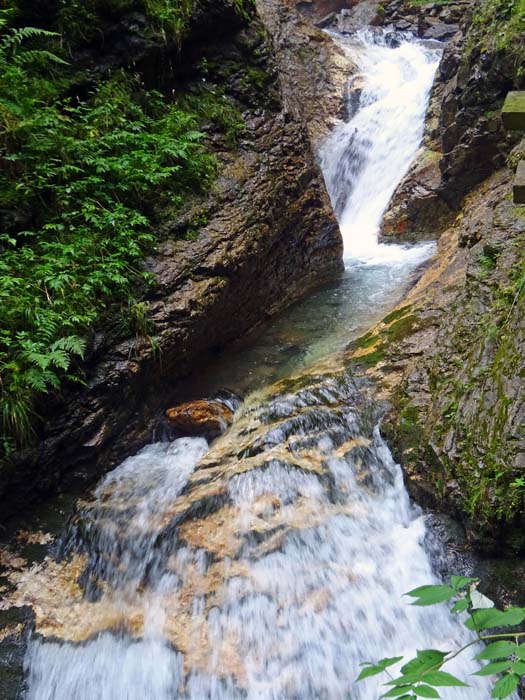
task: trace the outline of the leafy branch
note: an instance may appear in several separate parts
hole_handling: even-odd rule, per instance
[[[477,591],[478,579],[452,575],[449,584],[421,586],[405,594],[415,599],[412,604],[418,606],[429,606],[446,602],[453,602],[450,612],[454,614],[469,613],[463,623],[475,636],[457,650],[447,652],[431,649],[417,651],[416,656],[401,667],[397,677],[391,677],[389,669],[402,661],[403,657],[385,658],[375,663],[364,662],[357,681],[387,672],[391,679],[384,684],[388,688],[380,697],[401,700],[416,700],[420,698],[441,698],[438,688],[469,685],[452,674],[442,670],[445,665],[475,644],[484,643],[488,645],[475,657],[478,662],[487,661],[475,674],[479,676],[501,675],[492,688],[492,697],[499,700],[510,696],[516,689],[525,673],[525,643],[519,643],[525,636],[525,631],[518,629],[506,632],[489,632],[503,628],[515,628],[521,625],[525,619],[525,608],[511,607],[504,610],[497,609],[491,601]]]

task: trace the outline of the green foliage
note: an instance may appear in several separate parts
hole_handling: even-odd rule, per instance
[[[403,657],[393,657],[391,658],[386,658],[379,661],[375,664],[369,662],[365,662],[361,665],[364,667],[357,679],[358,681],[382,673],[389,667],[397,663],[403,659]]]
[[[471,640],[462,647],[453,651],[419,650],[416,655],[399,669],[397,677],[393,677],[387,669],[401,661],[403,657],[384,659],[376,663],[364,662],[358,681],[387,671],[390,679],[384,684],[387,688],[381,697],[403,700],[415,700],[419,697],[430,698],[441,698],[438,688],[468,685],[464,681],[443,670],[443,666],[472,646],[484,642],[490,642],[475,658],[478,662],[489,661],[475,673],[480,676],[501,675],[492,688],[492,697],[496,699],[506,698],[512,694],[525,674],[525,643],[520,643],[525,634],[519,627],[525,619],[525,608],[513,607],[502,610],[495,608],[492,602],[477,591],[478,579],[459,576],[452,576],[449,584],[420,586],[406,594],[415,599],[412,605],[429,606],[454,600],[450,610],[452,614],[467,613],[464,623],[474,634]],[[506,628],[519,628],[501,632]],[[486,633],[496,628],[496,632]]]
[[[70,84],[69,70],[62,58],[54,53],[56,37],[52,32],[30,28],[8,28],[6,12],[0,14],[0,156],[3,166],[0,181],[0,204],[3,226],[0,236],[0,417],[4,436],[2,442],[8,451],[30,439],[38,396],[59,388],[64,379],[77,377],[76,360],[83,357],[87,346],[83,336],[104,312],[130,298],[135,283],[147,281],[139,263],[155,241],[152,229],[155,207],[164,198],[177,208],[190,193],[203,189],[215,172],[215,159],[203,151],[197,115],[175,104],[167,104],[160,93],[146,91],[138,78],[119,71],[96,86],[83,102],[62,96]],[[147,335],[149,328],[142,309],[134,308],[132,322],[140,333]]]
[[[148,313],[149,311],[149,305],[145,301],[130,303],[129,308],[128,321],[130,330],[138,337],[149,338],[154,330],[154,324]]]
[[[236,144],[247,127],[239,111],[225,95],[224,88],[214,85],[207,85],[198,89],[194,89],[187,93],[179,100],[179,104],[185,109],[196,115],[200,122],[212,124],[222,132],[230,146]]]
[[[195,6],[195,0],[58,0],[56,4],[56,15],[47,17],[47,21],[62,34],[67,42],[74,45],[80,42],[90,40],[100,32],[109,19],[118,19],[125,13],[137,12],[146,16],[156,32],[160,34],[166,42],[173,41],[180,45],[188,30]],[[253,5],[253,0],[232,0],[232,5],[236,13],[243,19],[248,19]],[[31,15],[25,19],[32,19]]]
[[[193,11],[194,0],[155,0],[143,0],[144,8],[149,15],[156,20],[163,30],[166,33],[180,39],[186,30]]]
[[[525,44],[523,40],[523,34],[525,30],[525,0],[481,0],[473,15],[472,28],[469,35],[465,60],[475,50],[479,49],[483,51],[493,50],[500,51],[509,51],[516,59],[516,70],[520,65],[520,60],[525,54]]]

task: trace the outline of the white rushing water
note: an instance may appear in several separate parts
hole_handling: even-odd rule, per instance
[[[363,83],[358,110],[352,118],[336,127],[322,149],[321,163],[334,208],[338,216],[345,247],[345,258],[352,261],[363,260],[371,263],[386,262],[393,264],[426,259],[432,252],[431,244],[412,246],[378,244],[378,233],[382,217],[397,186],[410,167],[419,148],[423,134],[424,120],[434,76],[440,60],[441,50],[403,39],[397,47],[390,48],[378,32],[363,31],[341,46],[349,52],[361,73]]]
[[[148,616],[142,640],[104,633],[83,646],[35,641],[28,652],[29,700],[254,700],[376,700],[380,694],[378,678],[355,684],[360,662],[390,655],[413,654],[417,648],[453,649],[467,638],[466,631],[444,606],[430,610],[411,607],[401,596],[413,586],[436,581],[424,546],[425,524],[419,512],[410,504],[400,471],[376,430],[371,448],[367,450],[364,476],[362,454],[343,458],[334,456],[334,441],[325,434],[316,437],[316,448],[324,453],[332,480],[330,492],[319,477],[275,463],[231,478],[227,490],[236,513],[230,526],[241,537],[253,530],[254,513],[260,513],[262,497],[271,495],[273,507],[278,501],[282,519],[294,524],[281,546],[259,556],[252,541],[243,549],[237,562],[242,575],[225,576],[215,603],[207,611],[205,641],[197,622],[206,608],[203,591],[194,590],[195,644],[210,644],[207,669],[191,667],[186,677],[183,655],[172,649],[165,638],[166,613],[161,607],[165,594],[181,595],[195,566],[204,574],[209,563],[203,550],[180,547],[168,572],[157,571],[147,593],[113,577],[112,597],[135,595]],[[189,475],[202,451],[202,440],[186,438],[171,445],[152,445],[117,468],[96,492],[106,507],[120,511],[125,497],[133,500],[126,519],[132,540],[141,520],[158,498],[152,520],[142,522],[150,536],[142,535],[144,561],[151,562],[156,529],[169,507],[170,482],[182,486],[181,470]],[[490,697],[484,680],[474,679],[472,689],[447,689],[448,700],[471,700]],[[123,566],[129,565],[130,549],[119,552],[116,535],[107,533],[101,539]],[[227,644],[233,645],[241,667],[239,678],[227,673]],[[273,430],[272,439],[285,439],[281,427]],[[351,430],[354,419],[350,411],[345,420]],[[289,400],[285,397],[279,401],[281,410]],[[225,575],[231,564],[224,558]],[[301,512],[309,514],[306,521],[299,517]],[[131,546],[132,558],[138,547]]]
[[[203,439],[189,438],[148,446],[108,475],[96,490],[94,502],[81,513],[83,547],[88,549],[92,576],[105,582],[97,595],[117,606],[132,606],[145,616],[142,634],[104,631],[80,645],[35,639],[26,653],[28,700],[376,700],[383,691],[378,677],[355,684],[361,662],[389,656],[411,655],[421,648],[455,649],[468,635],[444,604],[428,610],[410,606],[402,595],[415,586],[437,581],[425,545],[425,519],[409,500],[400,470],[365,410],[355,408],[352,392],[335,384],[252,402],[253,424],[239,434],[244,442],[225,458],[219,447],[212,447],[206,469],[198,467],[208,448]],[[366,80],[361,109],[350,122],[336,128],[322,155],[329,190],[340,217],[348,258],[394,266],[427,258],[430,247],[383,246],[377,243],[378,225],[392,193],[416,153],[421,138],[425,109],[439,54],[410,41],[392,49],[362,34],[352,49]],[[486,679],[469,678],[470,688],[446,689],[446,700],[483,700],[490,697]],[[194,488],[198,495],[199,512],[189,510],[177,521],[177,508]],[[225,514],[208,531],[201,523],[222,508]],[[268,459],[243,472],[244,462],[271,451]],[[189,521],[190,533],[179,539],[178,526]],[[191,530],[203,526],[198,545],[191,541]],[[227,467],[209,477],[209,469],[222,460]],[[206,501],[207,488],[219,494],[216,501]],[[272,450],[284,447],[278,458]],[[248,449],[246,435],[254,435]]]

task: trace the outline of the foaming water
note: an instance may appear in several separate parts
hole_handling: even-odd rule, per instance
[[[412,654],[419,648],[452,649],[465,640],[466,632],[444,605],[429,610],[408,606],[401,596],[411,587],[436,580],[425,547],[425,519],[410,503],[401,474],[373,423],[374,419],[350,381],[321,378],[307,387],[254,401],[238,418],[230,434],[214,445],[193,470],[203,442],[186,438],[169,447],[154,444],[121,465],[97,488],[95,500],[81,511],[78,518],[85,527],[76,548],[88,547],[91,557],[87,569],[103,590],[101,599],[86,604],[85,614],[110,601],[131,600],[145,615],[139,628],[110,632],[103,629],[81,644],[38,641],[31,644],[27,657],[29,700],[348,700],[377,700],[381,685],[377,677],[356,685],[360,662],[389,655]],[[471,688],[449,689],[449,700],[478,700],[489,696],[486,680],[474,678]],[[131,565],[137,553],[137,534],[149,568]],[[165,495],[166,483],[176,482],[177,494],[169,504]],[[156,512],[140,507],[140,495],[151,503],[160,498]],[[111,568],[99,563],[111,556]],[[86,619],[76,620],[81,632]],[[247,456],[238,459],[240,446]],[[108,520],[119,525],[108,529]]]
[[[407,38],[392,49],[381,34],[364,31],[342,46],[351,54],[363,77],[363,86],[357,110],[350,120],[335,128],[322,149],[321,162],[328,190],[340,223],[345,249],[345,259],[353,261],[360,260],[375,264],[380,263],[395,264],[412,262],[416,264],[426,259],[434,250],[431,244],[404,246],[378,243],[378,233],[382,217],[397,186],[413,161],[421,142],[430,92],[441,55],[441,49],[431,48]]]
[[[28,682],[29,690],[27,696],[28,700],[165,700],[177,698],[177,690],[182,673],[182,656],[173,651],[164,640],[147,639],[137,642],[117,638],[108,633],[102,635],[95,641],[82,646],[37,642],[32,645],[28,659],[29,673]]]
[[[65,537],[56,594],[65,598],[58,607],[39,601],[44,628],[51,626],[51,639],[34,637],[26,654],[27,700],[376,700],[383,690],[377,677],[355,684],[361,662],[431,647],[450,651],[466,639],[466,631],[444,604],[428,610],[409,606],[402,596],[409,588],[436,580],[425,544],[425,518],[409,501],[400,470],[378,432],[376,410],[347,376],[318,376],[313,372],[249,397],[228,432],[210,446],[200,438],[186,438],[167,444],[150,445],[109,474],[94,491],[92,502],[82,504]],[[345,237],[347,268],[344,280],[361,279],[366,293],[356,304],[364,318],[374,295],[395,294],[393,278],[403,279],[432,252],[431,246],[384,246],[376,242],[380,219],[394,189],[416,153],[438,53],[405,40],[395,49],[362,33],[350,48],[366,78],[360,112],[333,132],[323,152],[323,168]],[[486,679],[472,677],[471,688],[447,689],[448,700],[483,700],[491,696]],[[324,294],[327,315],[339,309],[339,299]],[[308,352],[318,358],[326,349],[310,344]],[[343,324],[354,330],[355,320],[343,313]],[[462,663],[462,675],[469,671],[470,660]],[[372,303],[382,311],[380,298]]]

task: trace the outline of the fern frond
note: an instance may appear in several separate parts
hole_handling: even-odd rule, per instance
[[[68,65],[68,63],[56,55],[49,51],[45,50],[25,50],[24,52],[17,54],[14,60],[15,64],[21,66],[26,66],[31,64],[44,65],[49,62],[61,65]]]
[[[83,357],[85,351],[86,343],[84,339],[75,335],[71,335],[59,339],[51,345],[51,350],[62,350],[71,354]]]

